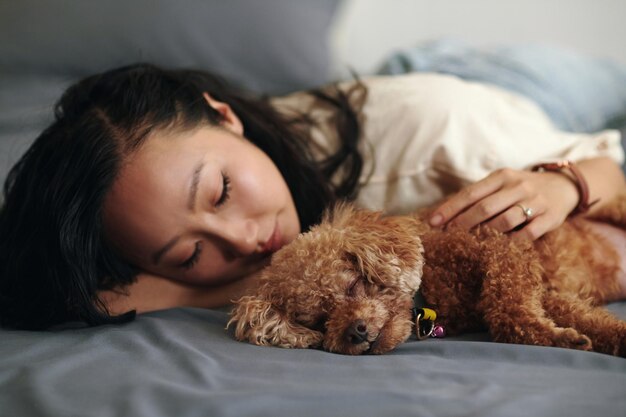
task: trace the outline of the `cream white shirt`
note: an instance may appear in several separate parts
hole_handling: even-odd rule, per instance
[[[540,162],[568,159],[575,161],[592,157],[607,156],[621,164],[624,158],[619,131],[608,130],[592,134],[567,133],[557,130],[543,111],[532,101],[515,93],[485,84],[465,81],[453,76],[425,73],[413,73],[404,75],[371,77],[363,80],[368,88],[368,95],[363,107],[363,116],[361,149],[365,160],[361,182],[363,186],[356,201],[359,206],[391,213],[406,213],[422,206],[433,204],[443,197],[485,177],[494,170],[505,167],[523,169]],[[271,100],[283,112],[304,112],[318,122],[313,131],[313,138],[318,145],[318,157],[330,152],[338,145],[338,136],[331,126],[332,110],[304,91]],[[340,85],[343,90],[349,88],[353,83],[347,82]]]

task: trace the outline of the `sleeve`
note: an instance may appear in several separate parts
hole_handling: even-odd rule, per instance
[[[396,213],[412,211],[419,207],[432,204],[470,183],[480,180],[494,170],[505,167],[523,169],[538,162],[570,159],[575,161],[594,157],[607,156],[622,165],[624,156],[618,131],[608,130],[592,134],[569,133],[557,130],[542,110],[534,103],[522,96],[484,84],[467,82],[451,76],[420,73],[394,77],[378,77],[368,80],[369,96],[365,107],[364,152],[367,156],[362,179],[362,189],[357,200],[360,206]]]

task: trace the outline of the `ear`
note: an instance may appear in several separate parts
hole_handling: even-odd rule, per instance
[[[210,96],[208,92],[204,92],[203,95],[209,106],[216,110],[221,115],[222,119],[221,125],[225,128],[239,135],[243,135],[243,131],[244,131],[242,122],[232,109],[229,104],[216,100]]]
[[[253,296],[244,296],[237,302],[226,328],[235,323],[235,335],[236,339],[258,345],[269,345],[287,348],[307,348],[320,346],[323,338],[322,334],[290,321],[269,301]]]
[[[383,286],[392,286],[410,293],[416,291],[421,281],[423,262],[423,247],[420,236],[425,231],[425,227],[416,216],[407,216],[382,217],[381,213],[361,210],[355,210],[350,218],[343,223],[344,249],[347,257],[353,264],[358,272],[370,281]]]

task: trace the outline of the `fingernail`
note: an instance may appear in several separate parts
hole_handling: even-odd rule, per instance
[[[442,223],[443,219],[443,216],[440,214],[435,214],[430,220],[430,225],[433,226],[438,226]]]

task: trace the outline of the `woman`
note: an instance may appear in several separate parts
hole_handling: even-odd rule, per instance
[[[91,325],[128,321],[136,313],[178,306],[219,307],[246,291],[253,291],[256,273],[268,262],[271,254],[316,223],[325,207],[339,199],[354,199],[362,205],[394,212],[410,210],[467,186],[437,209],[431,220],[434,226],[453,222],[468,228],[483,222],[521,238],[536,238],[558,226],[582,202],[577,185],[565,172],[532,172],[519,169],[539,160],[560,157],[574,158],[590,189],[589,201],[597,201],[591,211],[624,190],[624,178],[617,163],[623,157],[616,138],[608,134],[585,137],[554,131],[534,105],[508,93],[439,76],[371,79],[365,86],[359,82],[267,101],[238,92],[209,74],[193,71],[167,71],[148,65],[134,65],[92,76],[69,88],[55,108],[56,121],[42,133],[8,175],[4,191],[5,201],[0,217],[0,320],[3,326],[36,329],[71,320],[82,320]],[[496,103],[492,117],[504,110],[519,130],[546,136],[528,143],[506,139],[504,149],[479,149],[480,158],[468,158],[468,139],[491,137],[473,115],[473,106],[489,109]],[[496,159],[519,152],[530,153],[506,170]],[[492,163],[495,172],[475,182]]]

